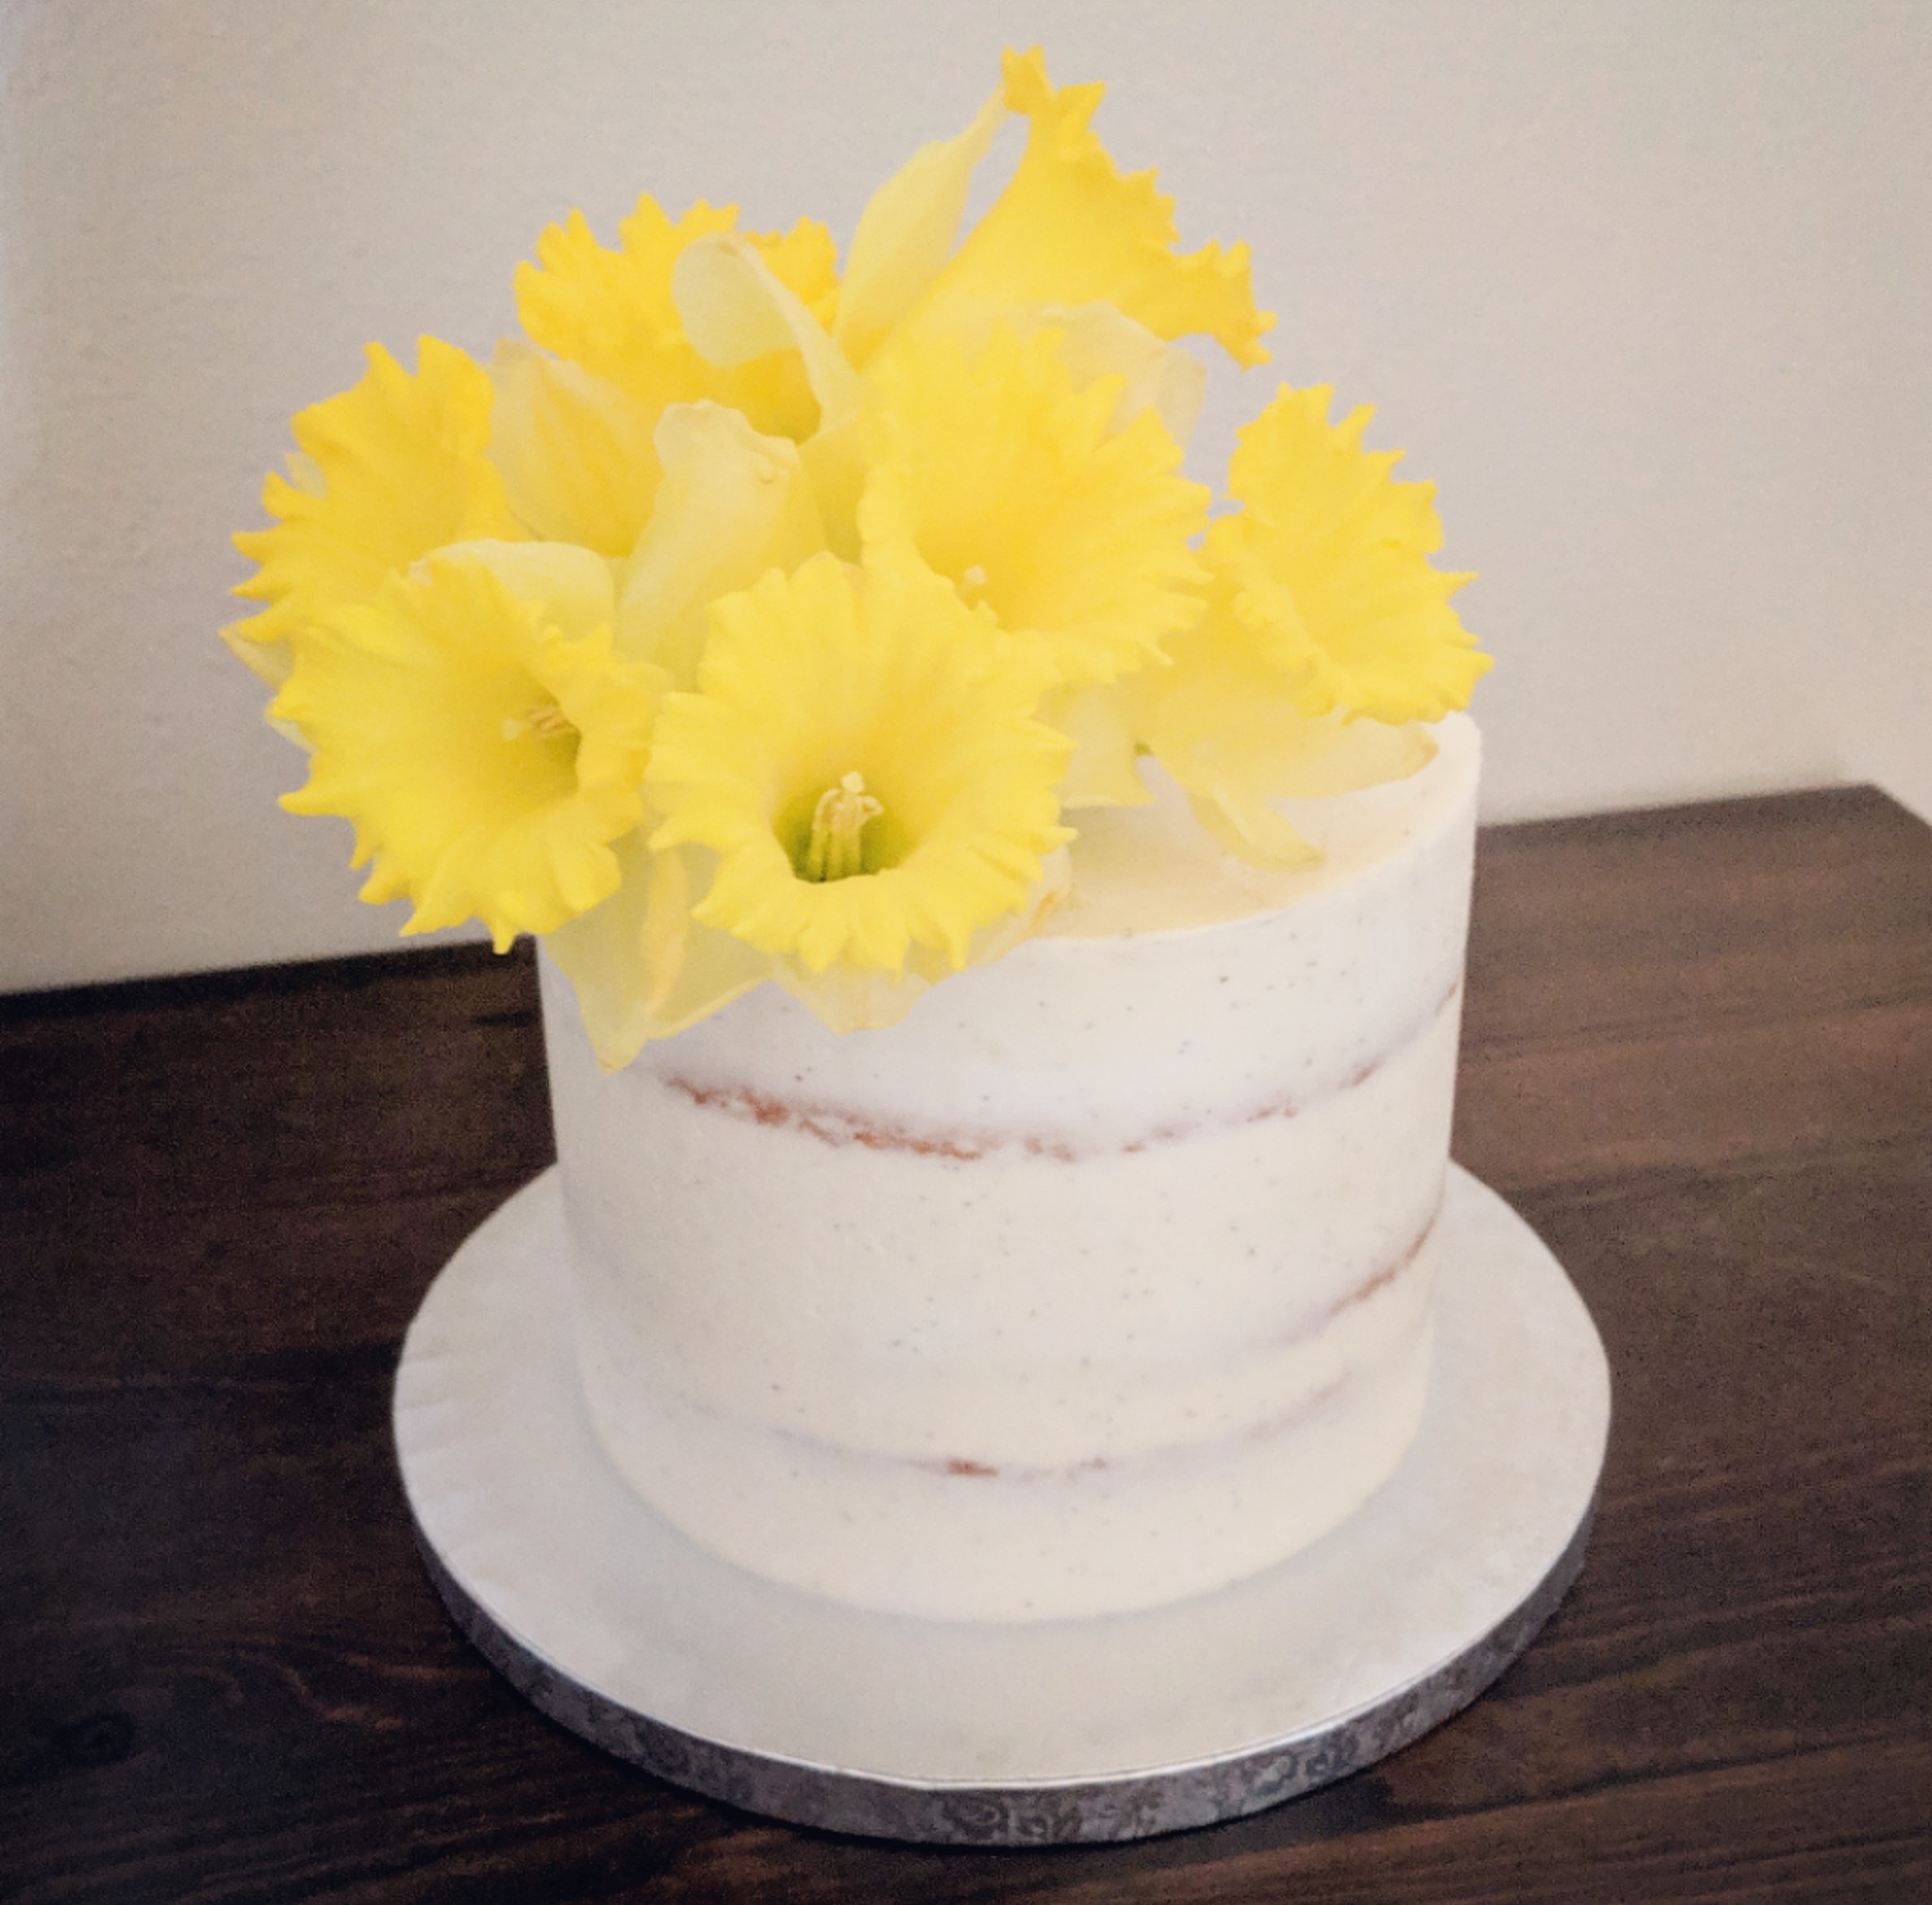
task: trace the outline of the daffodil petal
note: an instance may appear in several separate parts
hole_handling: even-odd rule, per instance
[[[655,514],[627,568],[618,623],[619,638],[626,652],[660,663],[679,689],[693,688],[711,600],[747,586],[769,569],[790,570],[825,546],[816,504],[796,446],[787,440],[758,435],[740,413],[708,402],[667,409],[656,433],[656,454],[664,470]]]
[[[837,245],[828,228],[817,220],[801,217],[787,233],[748,233],[748,241],[778,281],[794,294],[820,327],[829,332],[835,327],[843,294],[837,267]]]
[[[450,545],[411,568],[411,578],[432,586],[438,572],[455,564],[472,564],[488,570],[508,593],[524,604],[541,607],[546,619],[565,636],[578,639],[612,626],[617,612],[616,568],[609,559],[570,543],[478,541]]]
[[[1322,854],[1293,825],[1256,794],[1252,786],[1241,779],[1208,779],[1188,793],[1191,810],[1203,828],[1228,853],[1255,864],[1278,871],[1314,864]]]
[[[1077,307],[1048,307],[1014,314],[1013,325],[1022,336],[1044,326],[1059,333],[1061,357],[1076,388],[1083,389],[1103,376],[1121,378],[1120,393],[1109,426],[1116,430],[1124,428],[1144,410],[1152,410],[1177,445],[1186,448],[1197,423],[1206,390],[1206,367],[1187,350],[1159,339],[1149,329],[1108,304],[1092,304]]]
[[[1209,246],[1179,256],[1171,200],[1158,193],[1152,172],[1124,176],[1088,125],[1105,89],[1095,84],[1055,90],[1037,48],[1024,55],[1006,55],[1004,100],[1031,121],[1026,149],[1008,186],[938,276],[913,321],[973,326],[993,313],[1046,305],[1112,304],[1165,340],[1197,333],[1213,337],[1244,367],[1267,360],[1258,339],[1274,321],[1254,307],[1246,245]]]
[[[840,961],[814,973],[795,959],[775,960],[772,977],[836,1033],[887,1028],[900,1022],[923,994],[957,968],[947,954],[914,943],[908,947],[902,971],[891,972]],[[1071,860],[1064,845],[1046,855],[1022,906],[980,927],[972,937],[962,965],[992,963],[1037,932],[1044,919],[1067,900],[1072,887]]]
[[[1137,742],[1121,696],[1114,687],[1091,685],[1050,694],[1041,709],[1041,719],[1074,743],[1062,794],[1062,806],[1068,810],[1146,805],[1152,797],[1136,769]]]
[[[278,690],[286,681],[294,662],[285,638],[251,632],[266,621],[266,615],[259,614],[228,624],[219,631],[221,639],[234,656],[243,663],[271,690]],[[297,731],[272,716],[269,723],[286,737],[301,742]]]
[[[269,647],[341,603],[370,600],[394,573],[444,543],[479,537],[514,538],[523,534],[490,457],[491,390],[488,375],[459,349],[427,336],[419,342],[418,371],[412,376],[377,344],[369,347],[369,370],[352,389],[298,413],[292,426],[298,448],[286,477],[270,476],[262,498],[274,526],[236,536],[236,546],[259,564],[259,573],[234,592],[270,606],[222,631],[230,648],[274,686],[287,678],[289,660]]]
[[[773,961],[739,938],[692,921],[689,896],[708,877],[691,863],[711,858],[695,848],[674,848],[654,854],[639,830],[614,844],[621,884],[607,899],[550,932],[544,944],[561,971],[572,980],[587,1033],[602,1067],[613,1071],[630,1062],[647,1041],[674,1035],[772,976]]]
[[[861,1029],[884,1029],[899,1023],[935,981],[932,978],[908,966],[895,973],[841,962],[814,972],[795,960],[774,961],[773,978],[832,1030],[841,1034]]]
[[[496,394],[494,458],[514,512],[539,539],[580,543],[608,556],[628,556],[650,518],[660,474],[653,441],[658,411],[631,392],[574,364],[509,340],[499,344],[491,373]]]
[[[1323,857],[1274,803],[1326,799],[1407,777],[1433,760],[1437,746],[1426,727],[1415,723],[1398,727],[1333,715],[1310,719],[1283,705],[1273,709],[1274,733],[1267,764],[1244,760],[1231,748],[1208,772],[1196,772],[1187,791],[1194,816],[1226,850],[1253,863],[1279,869],[1309,863]]]
[[[1428,726],[1420,722],[1396,725],[1326,715],[1308,723],[1314,732],[1297,734],[1295,746],[1286,749],[1269,778],[1271,797],[1289,801],[1324,799],[1409,777],[1436,758],[1437,744]]]
[[[1283,867],[1305,863],[1317,854],[1273,802],[1325,796],[1404,777],[1432,759],[1435,744],[1420,724],[1390,725],[1331,713],[1311,718],[1300,707],[1294,677],[1283,675],[1255,645],[1248,633],[1218,607],[1200,630],[1171,644],[1172,667],[1133,676],[1115,691],[1132,729],[1188,794],[1197,818],[1227,850],[1257,864]]]
[[[842,352],[796,292],[783,283],[753,244],[722,233],[691,243],[678,258],[673,275],[673,293],[684,329],[692,346],[712,365],[729,370],[792,348],[798,350],[819,411],[819,428],[833,428],[858,410],[860,380]]]
[[[862,368],[881,339],[915,307],[941,271],[956,242],[973,176],[1008,112],[1003,90],[994,92],[961,135],[925,144],[872,197],[859,220],[851,247],[834,337],[853,364]]]

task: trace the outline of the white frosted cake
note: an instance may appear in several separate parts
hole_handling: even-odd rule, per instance
[[[544,961],[544,1009],[584,1390],[598,1439],[638,1495],[694,1540],[752,1571],[865,1608],[956,1620],[1040,1620],[1125,1611],[1208,1592],[1274,1563],[1333,1529],[1390,1477],[1418,1428],[1428,1375],[1432,1239],[1448,1158],[1479,752],[1474,725],[1455,715],[1438,725],[1435,760],[1407,779],[1290,810],[1326,858],[1306,873],[1263,873],[1220,855],[1171,791],[1155,808],[1081,816],[1072,896],[1037,938],[932,990],[891,1030],[835,1035],[786,993],[766,985],[609,1076],[598,1070],[568,984]]]

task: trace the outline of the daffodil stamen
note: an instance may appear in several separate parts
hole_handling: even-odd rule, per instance
[[[863,870],[862,831],[867,823],[883,813],[883,805],[866,791],[863,776],[857,770],[845,773],[838,786],[825,789],[814,808],[803,875],[806,879],[820,882],[841,879],[860,874]]]
[[[575,727],[555,703],[539,702],[517,715],[505,717],[501,725],[502,738],[507,742],[514,742],[532,732],[542,739],[552,739],[577,732]]]

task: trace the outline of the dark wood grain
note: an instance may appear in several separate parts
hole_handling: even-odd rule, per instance
[[[1542,1230],[1589,1298],[1613,1357],[1617,1412],[1593,1548],[1580,1583],[1531,1651],[1468,1713],[1377,1768],[1283,1809],[1221,1829],[1112,1849],[995,1854],[869,1845],[768,1824],[677,1793],[599,1755],[526,1708],[455,1634],[429,1590],[407,1534],[386,1420],[401,1329],[456,1244],[551,1154],[530,961],[463,948],[0,1000],[0,1897],[39,1901],[774,1900],[1350,1901],[1889,1901],[1932,1898],[1932,833],[1874,792],[1847,790],[1488,831],[1481,844],[1457,1149]]]

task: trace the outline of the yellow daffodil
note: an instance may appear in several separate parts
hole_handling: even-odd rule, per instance
[[[1441,540],[1429,486],[1393,481],[1394,455],[1363,452],[1359,442],[1370,413],[1359,409],[1339,427],[1327,426],[1328,390],[1283,391],[1241,436],[1228,488],[1245,508],[1213,524],[1205,549],[1216,577],[1202,627],[1169,644],[1172,668],[1124,684],[1119,698],[1129,727],[1191,794],[1198,817],[1231,850],[1265,863],[1292,864],[1312,851],[1272,804],[1280,799],[1328,795],[1399,777],[1424,763],[1434,750],[1423,725],[1466,704],[1471,688],[1489,664],[1446,602],[1467,577],[1437,572],[1427,560]]]
[[[1123,175],[1089,125],[1106,89],[1096,84],[1054,89],[1038,47],[1024,55],[1005,55],[1004,105],[1030,121],[1025,150],[1008,186],[936,276],[907,321],[973,330],[1002,314],[1028,308],[1108,304],[1165,340],[1198,334],[1212,337],[1243,367],[1267,360],[1259,338],[1274,321],[1254,306],[1247,246],[1209,246],[1180,256],[1171,199],[1158,192],[1152,172]],[[974,151],[971,131],[958,157]]]
[[[961,134],[925,145],[867,204],[841,282],[829,232],[807,219],[783,235],[739,232],[735,209],[698,203],[676,220],[644,196],[606,248],[578,211],[544,230],[515,285],[525,341],[503,343],[489,369],[427,338],[412,376],[376,346],[358,385],[295,418],[296,452],[263,494],[273,526],[236,539],[260,569],[238,593],[264,606],[223,636],[275,689],[269,718],[311,750],[309,779],[284,805],[352,820],[367,900],[412,899],[411,932],[480,917],[501,949],[523,930],[546,933],[607,1067],[772,978],[839,1029],[892,1022],[926,985],[1033,932],[1069,879],[1062,810],[1146,801],[1138,760],[1157,754],[1230,851],[1279,865],[1311,853],[1278,805],[1408,774],[1433,752],[1425,724],[1462,704],[1488,664],[1447,603],[1464,578],[1430,567],[1441,538],[1430,493],[1360,447],[1366,410],[1331,428],[1326,390],[1283,391],[1240,439],[1225,517],[1179,471],[1206,374],[1180,340],[1213,339],[1242,367],[1266,360],[1244,244],[1185,252],[1152,172],[1124,175],[1091,129],[1100,86],[1053,87],[1039,50],[1005,56],[999,86]],[[960,235],[976,171],[1011,116],[1026,121],[1024,151],[982,218]]]
[[[344,815],[357,827],[355,863],[375,862],[361,896],[372,903],[408,895],[416,908],[404,931],[423,931],[480,917],[502,951],[519,931],[548,932],[604,899],[619,882],[612,844],[641,822],[640,785],[648,756],[658,685],[650,671],[612,656],[613,584],[609,564],[587,551],[556,545],[483,543],[446,551],[386,585],[374,601],[343,606],[294,638],[295,664],[271,712],[299,728],[312,748],[308,783],[282,802],[291,811]]]
[[[981,928],[1025,905],[1046,856],[1064,842],[1055,792],[1069,744],[1032,717],[1041,683],[1038,666],[906,551],[877,551],[859,573],[826,554],[719,602],[696,694],[669,695],[659,720],[648,789],[666,818],[651,840],[658,850],[694,843],[719,854],[717,873],[693,915],[814,975],[841,962],[893,974],[919,946],[963,965]]]
[[[273,687],[287,677],[291,660],[285,643],[291,633],[345,603],[370,599],[395,574],[442,544],[479,539],[511,539],[524,533],[508,505],[500,477],[487,456],[492,419],[489,375],[453,345],[424,338],[414,376],[379,346],[370,346],[368,372],[352,389],[297,414],[292,426],[298,448],[288,477],[269,476],[262,500],[275,526],[236,536],[236,545],[261,568],[234,593],[270,606],[222,631],[232,649]]]
[[[500,343],[489,372],[495,391],[492,460],[501,473],[508,502],[534,536],[543,541],[574,543],[615,559],[629,556],[651,521],[662,470],[654,441],[662,411],[631,392],[572,363],[513,341]]]
[[[1008,633],[1041,645],[1061,685],[1101,682],[1158,659],[1161,640],[1197,621],[1207,573],[1189,543],[1207,522],[1208,491],[1178,475],[1179,450],[1151,409],[1114,430],[1120,379],[1100,378],[1079,391],[1061,357],[1059,333],[1044,328],[1023,340],[1000,326],[975,353],[945,333],[926,333],[893,349],[870,374],[865,420],[871,476],[858,516],[867,544],[906,540],[971,603],[991,608]]]
[[[725,368],[710,362],[688,341],[672,289],[680,255],[697,242],[735,230],[736,208],[713,208],[700,201],[675,223],[647,195],[619,226],[620,249],[600,246],[580,211],[543,231],[538,242],[539,264],[520,267],[516,287],[520,316],[528,336],[554,355],[628,393],[655,415],[669,404],[710,399],[741,411],[760,433],[802,439],[815,428],[819,409],[798,354],[782,347]],[[787,235],[749,235],[749,242],[774,276],[793,292],[822,325],[832,318],[838,295],[834,243],[823,225],[804,219]]]
[[[1474,683],[1491,665],[1447,602],[1471,577],[1436,571],[1427,559],[1442,543],[1431,485],[1395,481],[1390,473],[1401,453],[1366,453],[1359,441],[1373,411],[1360,408],[1337,426],[1326,424],[1330,390],[1283,388],[1260,416],[1243,429],[1230,467],[1229,492],[1244,508],[1215,522],[1206,547],[1209,561],[1231,586],[1231,612],[1257,636],[1258,648],[1295,687],[1298,706],[1308,716],[1339,710],[1388,723],[1434,720],[1466,705]]]
[[[673,373],[618,383],[577,363],[514,342],[500,345],[491,370],[497,390],[496,460],[513,507],[535,533],[624,558],[635,551],[659,516],[668,465],[662,435],[668,426],[684,444],[691,429],[671,420],[700,409],[733,419],[742,435],[759,443],[791,445],[790,437],[762,434],[746,411],[709,396],[667,402],[666,393],[711,384],[729,397],[741,371],[756,376],[787,365],[803,375],[819,424],[806,453],[819,459],[858,411],[858,379],[810,308],[773,269],[758,241],[712,231],[685,242],[669,267],[669,305],[683,340],[657,367],[673,360]],[[782,422],[796,435],[796,417]]]

